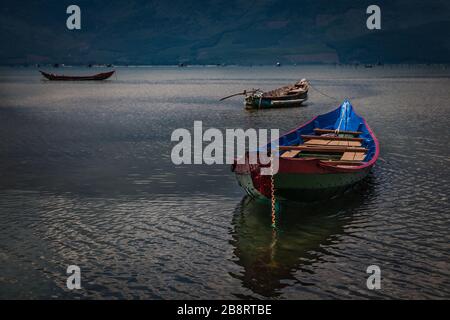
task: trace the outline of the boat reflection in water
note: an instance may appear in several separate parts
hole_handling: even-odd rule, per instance
[[[339,240],[339,236],[345,233],[345,227],[353,220],[353,215],[371,195],[373,187],[372,179],[370,175],[366,180],[362,182],[353,189],[340,197],[323,202],[315,203],[301,203],[285,202],[281,204],[281,209],[276,216],[276,227],[272,228],[272,221],[270,203],[253,199],[248,196],[244,197],[236,209],[233,219],[232,244],[237,258],[236,263],[245,269],[242,273],[230,275],[241,280],[244,286],[256,294],[265,297],[276,297],[281,294],[281,290],[293,283],[299,283],[295,276],[296,271],[317,262],[324,251],[323,247]]]

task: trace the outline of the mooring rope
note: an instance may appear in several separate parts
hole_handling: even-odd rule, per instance
[[[270,169],[271,173],[270,177],[271,187],[271,209],[272,227],[275,228],[276,228],[276,206],[275,189],[274,180],[273,161],[273,152],[272,150],[271,156],[271,160]]]
[[[341,116],[337,129],[335,130],[335,134],[338,135],[339,135],[341,125],[344,117]],[[345,107],[345,115],[347,118],[347,110]]]
[[[278,233],[276,221],[276,217],[277,211],[275,193],[274,175],[273,164],[273,154],[274,152],[272,150],[271,157],[271,162],[270,166],[271,174],[270,180],[271,178],[271,215],[272,239],[270,247],[270,253],[271,263],[274,263],[275,259],[277,240],[278,240],[277,233]]]
[[[340,103],[341,100],[340,100],[335,97],[329,95],[319,90],[313,86],[309,83],[309,85],[312,89],[316,91],[320,94],[339,103]],[[339,134],[341,124],[343,119],[342,120],[342,116],[341,119],[337,129],[335,130],[335,134]]]
[[[341,101],[337,98],[329,95],[319,90],[313,86],[312,85],[310,82],[309,85],[312,89],[316,91],[320,94],[333,100],[337,102],[339,102]]]

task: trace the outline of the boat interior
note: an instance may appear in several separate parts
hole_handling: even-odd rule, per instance
[[[318,159],[329,164],[341,167],[350,167],[359,166],[369,161],[374,156],[376,147],[374,140],[362,118],[353,112],[352,107],[349,102],[343,102],[345,103],[332,112],[318,116],[314,120],[299,128],[281,137],[279,143],[280,157],[286,159]]]
[[[283,87],[270,91],[263,93],[263,97],[274,97],[289,96],[293,95],[293,96],[302,94],[308,91],[309,86],[307,80],[303,79],[293,84],[295,85],[291,85]]]
[[[363,138],[359,138],[359,135],[363,132],[341,131],[338,133],[334,130],[316,128],[314,131],[317,135],[300,135],[304,142],[303,144],[295,146],[280,146],[281,154],[281,158],[313,158],[322,160],[331,164],[351,166],[361,165],[367,155],[367,149],[362,146]]]

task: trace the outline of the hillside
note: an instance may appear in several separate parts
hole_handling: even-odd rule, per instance
[[[382,30],[371,31],[366,28],[366,9],[370,1],[292,1],[261,0],[257,1],[225,0],[208,1],[202,0],[145,1],[139,0],[122,1],[116,0],[106,1],[96,0],[76,2],[82,9],[82,31],[69,31],[66,27],[66,8],[72,1],[37,0],[22,2],[3,0],[0,11],[0,34],[3,42],[0,57],[2,64],[29,63],[59,63],[76,64],[99,63],[134,64],[176,64],[183,61],[192,64],[272,64],[277,61],[290,64],[299,63],[373,63],[379,61],[387,63],[415,62],[422,63],[435,63],[450,62],[450,3],[446,1],[377,1],[382,10]]]

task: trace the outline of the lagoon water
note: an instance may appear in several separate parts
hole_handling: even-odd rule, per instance
[[[408,66],[377,66],[373,68],[321,66],[273,67],[149,67],[117,68],[117,76],[105,82],[44,82],[35,68],[0,68],[0,298],[75,298],[176,299],[229,298],[285,299],[378,298],[450,298],[450,153],[448,144],[450,123],[450,69],[442,67]],[[349,192],[333,200],[310,204],[285,203],[279,215],[277,232],[271,228],[270,206],[246,198],[226,165],[173,165],[170,159],[172,131],[177,128],[192,128],[194,120],[202,120],[204,127],[227,128],[278,128],[283,132],[335,107],[339,104],[313,89],[306,107],[276,110],[244,111],[241,96],[218,103],[219,98],[246,88],[271,89],[300,79],[308,78],[316,89],[340,100],[349,97],[357,112],[365,117],[380,141],[381,158],[368,178]],[[69,264],[81,267],[82,290],[69,291],[66,287],[66,269]],[[368,265],[380,266],[382,274],[382,289],[371,291],[366,286]],[[97,71],[63,68],[56,71],[68,73],[89,73]]]

